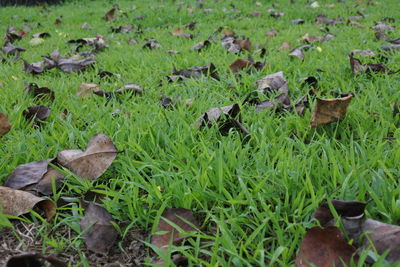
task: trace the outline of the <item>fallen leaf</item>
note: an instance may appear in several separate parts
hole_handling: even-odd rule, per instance
[[[400,51],[400,44],[392,44],[390,45],[382,45],[381,48],[382,50],[387,51]]]
[[[81,83],[81,84],[77,91],[77,96],[84,97],[89,97],[92,93],[93,92],[99,90],[100,88],[98,84],[90,83]]]
[[[290,50],[289,56],[292,57],[296,57],[302,60],[304,60],[304,55],[303,50],[307,50],[312,46],[308,45],[303,45],[301,46],[300,46],[296,48],[291,51]]]
[[[117,9],[118,8],[114,7],[108,11],[103,18],[107,21],[111,21],[116,19],[115,12]]]
[[[43,62],[29,63],[25,61],[24,62],[24,71],[28,74],[34,74],[32,75],[43,73],[45,70]]]
[[[47,98],[51,101],[54,101],[55,97],[55,95],[53,91],[47,87],[40,87],[35,83],[28,83],[25,88],[25,93],[30,95],[34,97],[34,98],[43,99]]]
[[[205,41],[197,43],[192,49],[199,52],[202,51],[202,50],[207,48],[210,47],[211,43],[209,40],[205,40]]]
[[[49,266],[47,265],[54,267],[68,267],[68,264],[57,258],[56,256],[52,255],[44,255],[37,253],[33,252],[29,252],[27,253],[23,253],[11,256],[7,261],[5,265],[3,266],[8,267],[34,267]]]
[[[373,51],[369,49],[364,50],[360,50],[357,49],[353,50],[350,52],[354,55],[355,54],[365,57],[375,57],[376,55]]]
[[[147,38],[145,39],[146,43],[141,47],[143,48],[152,49],[150,50],[157,49],[162,48],[162,47],[155,38]]]
[[[135,45],[139,42],[134,38],[132,38],[128,40],[128,44],[131,45]]]
[[[276,29],[271,29],[273,30],[268,31],[265,35],[269,37],[273,37],[277,36],[278,32]]]
[[[277,91],[283,93],[287,93],[288,89],[288,84],[284,77],[284,75],[282,71],[276,73],[270,74],[261,79],[256,81],[256,84],[259,92],[267,93],[271,91]]]
[[[346,114],[348,105],[349,105],[352,98],[353,98],[353,94],[349,94],[348,96],[340,98],[325,99],[317,98],[317,103],[314,108],[313,113],[311,118],[311,122],[310,127],[316,127],[322,125],[327,124],[341,120],[343,120]]]
[[[118,33],[127,33],[131,32],[136,28],[132,25],[123,25],[125,26],[111,27],[111,32]]]
[[[356,201],[333,200],[332,199],[331,203],[334,208],[339,216],[344,217],[357,217],[363,214],[367,203]],[[326,203],[322,203],[312,216],[320,222],[321,226],[325,226],[332,221],[334,217],[329,208],[329,205]]]
[[[108,211],[99,205],[92,202],[88,204],[82,202],[85,207],[85,216],[81,219],[80,224],[81,231],[85,231],[83,235],[84,240],[86,245],[88,249],[96,253],[107,255],[109,250],[115,243],[118,237],[118,233],[112,224],[113,220],[111,214],[108,213]]]
[[[38,197],[28,192],[17,190],[11,188],[0,186],[0,205],[2,205],[2,209],[3,213],[14,216],[19,216],[28,213],[32,208],[37,207],[45,212],[45,216],[49,222],[56,213],[56,206],[51,200]]]
[[[37,38],[47,38],[51,37],[51,34],[47,32],[38,32],[40,33],[36,33],[32,35],[32,37]]]
[[[379,32],[384,32],[393,31],[394,29],[394,27],[382,22],[379,22],[375,24],[372,28],[374,31]]]
[[[299,254],[296,259],[296,266],[316,266],[320,267],[343,266],[342,262],[347,265],[350,265],[352,258],[356,263],[359,258],[355,255],[356,249],[347,243],[340,232],[340,229],[334,226],[330,226],[326,228],[321,228],[317,226],[308,230],[301,244]]]
[[[267,10],[270,14],[270,16],[276,19],[277,19],[284,15],[286,13],[278,11],[272,8],[271,8]]]
[[[0,137],[6,135],[11,129],[11,124],[8,119],[8,115],[4,114],[5,113],[0,113]]]
[[[122,94],[132,93],[133,91],[133,94],[141,94],[143,93],[143,89],[140,86],[136,84],[127,84],[127,85],[112,92],[107,92],[100,90],[94,90],[93,93],[99,96],[100,96],[108,98],[112,98],[113,95]]]
[[[193,38],[193,35],[189,33],[184,32],[184,31],[183,27],[178,27],[171,31],[171,33],[173,36],[181,37],[184,37],[189,39]]]
[[[378,64],[372,63],[362,64],[360,60],[354,57],[354,53],[352,51],[349,55],[350,64],[352,71],[353,76],[354,76],[361,72],[372,73],[370,72],[380,73],[393,74],[399,72],[397,71],[393,72],[393,71],[388,70],[390,69],[385,65],[380,63]]]
[[[206,76],[210,76],[215,79],[219,81],[219,77],[215,67],[214,64],[210,63],[210,64],[202,66],[195,66],[189,69],[178,70],[174,69],[171,73],[176,76],[181,76],[187,78],[199,78],[204,75]]]
[[[343,23],[343,21],[341,20],[330,19],[323,14],[319,14],[316,19],[316,21],[318,25],[322,24],[329,25],[335,25]]]
[[[84,29],[92,29],[90,25],[89,24],[85,22],[85,24],[84,22],[81,28]]]
[[[86,151],[76,150],[70,149],[59,152],[57,156],[57,162],[64,167],[68,169],[74,173],[81,178],[96,179],[101,176],[112,163],[116,157],[118,153],[114,145],[109,137],[104,134],[96,134],[88,143]]]
[[[383,223],[375,220],[369,219],[365,220],[363,216],[348,218],[342,218],[343,225],[346,231],[349,235],[349,238],[354,239],[359,248],[360,251],[370,249],[377,252],[380,256],[381,255],[388,251],[388,253],[384,259],[391,264],[396,264],[400,263],[400,226]]]
[[[34,38],[30,40],[29,43],[30,46],[38,46],[44,43],[44,39],[40,38]]]
[[[186,239],[185,233],[190,232],[196,231],[197,226],[198,224],[191,211],[186,209],[180,208],[171,208],[165,210],[161,216],[161,218],[156,229],[156,233],[152,235],[152,244],[164,250],[168,250],[168,246],[171,240],[173,245],[179,245],[182,241]],[[158,232],[167,232],[163,234],[155,234]]]
[[[291,45],[287,42],[283,42],[279,48],[279,50],[287,50],[291,49]]]
[[[38,106],[32,106],[27,108],[27,110],[23,111],[23,116],[29,121],[33,121],[35,125],[38,125],[43,121],[49,116],[51,112],[49,108],[46,106],[40,105],[36,105]]]
[[[246,60],[240,59],[236,59],[230,66],[230,68],[233,73],[236,73],[242,70],[247,68],[249,71],[253,69],[257,70],[261,70],[264,66],[264,64],[260,62],[253,62]]]
[[[96,63],[96,61],[94,57],[93,56],[89,56],[82,59],[77,60],[73,58],[67,58],[61,59],[58,61],[56,66],[61,70],[67,73],[80,72]]]
[[[291,24],[295,24],[293,25],[300,24],[304,24],[305,21],[302,19],[295,19],[291,21]]]
[[[233,104],[233,105],[221,107],[222,108],[211,108],[200,117],[195,124],[199,130],[200,129],[206,126],[211,127],[214,123],[218,123],[220,133],[223,135],[228,135],[230,128],[234,128],[246,135],[249,135],[249,131],[241,124],[240,119],[241,121],[240,114],[240,108],[238,104]]]
[[[2,51],[3,51],[5,55],[17,55],[21,52],[27,51],[25,49],[18,47],[15,46],[11,43],[7,43],[2,47]]]
[[[289,95],[287,93],[283,93],[279,95],[272,100],[266,100],[259,103],[256,107],[256,112],[260,112],[265,109],[274,109],[278,111],[280,111],[279,109],[281,108],[285,110],[290,110],[291,108]]]

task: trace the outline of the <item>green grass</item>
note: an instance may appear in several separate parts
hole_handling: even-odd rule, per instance
[[[95,134],[101,132],[109,135],[121,153],[103,176],[95,181],[82,181],[68,172],[65,185],[56,196],[79,196],[91,191],[107,195],[102,204],[122,226],[119,230],[123,236],[131,229],[150,231],[165,208],[180,207],[191,209],[201,219],[203,233],[212,237],[202,244],[199,237],[178,250],[188,256],[191,266],[292,266],[306,228],[314,224],[311,215],[321,202],[331,199],[371,201],[367,208],[367,216],[392,224],[400,224],[400,196],[398,163],[400,159],[399,139],[385,140],[387,136],[399,137],[399,117],[393,118],[391,106],[400,96],[398,75],[362,75],[352,77],[347,55],[353,49],[371,49],[378,52],[383,42],[376,41],[371,26],[383,17],[398,17],[400,9],[397,0],[375,1],[373,6],[348,0],[343,4],[332,1],[319,1],[321,8],[313,9],[303,0],[291,6],[288,1],[279,1],[276,9],[286,14],[278,20],[269,17],[267,9],[273,7],[270,2],[257,6],[251,1],[205,1],[204,6],[215,11],[206,15],[200,8],[189,14],[186,7],[198,5],[196,1],[184,1],[180,7],[172,1],[118,1],[119,6],[129,15],[110,23],[100,19],[112,6],[112,1],[80,1],[49,7],[50,13],[42,13],[40,8],[9,7],[0,9],[0,32],[5,32],[7,25],[22,27],[26,18],[31,27],[40,22],[42,27],[33,29],[30,33],[48,32],[52,35],[39,47],[29,47],[29,37],[15,43],[28,50],[21,57],[34,63],[57,48],[65,55],[71,47],[65,41],[102,34],[109,39],[109,48],[98,54],[95,69],[71,75],[54,70],[35,76],[24,74],[22,61],[0,65],[1,98],[0,111],[9,115],[13,130],[0,140],[0,180],[2,184],[15,167],[24,163],[55,157],[60,150],[68,148],[85,148],[88,140]],[[210,108],[242,102],[247,94],[255,89],[254,81],[276,71],[283,71],[289,83],[289,94],[294,101],[309,90],[296,82],[299,78],[312,75],[318,77],[321,95],[330,96],[332,92],[356,92],[344,121],[312,129],[308,128],[311,109],[303,117],[290,113],[276,114],[272,111],[255,112],[255,107],[242,106],[242,121],[251,133],[252,139],[244,144],[236,131],[222,137],[215,126],[199,131],[190,126],[200,115]],[[238,80],[227,67],[237,58],[247,58],[248,54],[235,55],[226,53],[219,41],[200,53],[191,50],[195,43],[206,40],[220,26],[231,27],[237,34],[249,37],[253,45],[260,44],[267,49],[266,66],[262,71],[244,75]],[[42,252],[59,252],[70,249],[81,255],[81,264],[89,264],[82,251],[84,244],[80,237],[79,221],[82,211],[78,203],[58,208],[58,214],[49,224],[35,216],[31,219],[38,225],[37,237],[43,241]],[[323,51],[311,50],[305,53],[305,62],[288,58],[287,51],[279,51],[278,47],[285,41],[295,46],[300,45],[299,38],[305,34],[323,35],[313,20],[322,12],[330,18],[355,16],[358,9],[367,15],[361,22],[363,29],[348,25],[340,25],[329,27],[336,39],[318,44]],[[38,102],[24,94],[24,82],[32,82],[54,89],[56,96],[54,103],[40,102],[50,106],[52,113],[40,130],[33,128],[23,119],[22,110]],[[85,100],[75,95],[81,82],[99,83],[104,90],[116,89],[129,82],[141,84],[145,95],[108,100],[94,95]],[[175,68],[180,69],[210,63],[216,64],[221,82],[205,77],[172,84],[158,83]],[[190,108],[180,104],[173,110],[164,110],[158,102],[161,94],[180,99],[195,98]],[[172,36],[168,32],[196,20],[195,38],[191,40]],[[142,25],[144,34],[111,34],[108,28],[127,24]],[[123,80],[101,80],[96,74],[100,69],[122,74]],[[157,50],[145,50],[141,48],[147,37],[155,37],[164,48]],[[393,54],[387,64],[392,71],[399,69],[399,54]],[[70,227],[75,236],[70,240],[56,232],[64,227]],[[265,33],[273,28],[279,31],[278,37],[266,37]],[[290,21],[297,18],[305,19],[305,25],[291,25]],[[65,108],[70,112],[65,121],[58,116]],[[133,36],[140,42],[131,47],[126,42]],[[236,19],[230,3],[242,11]],[[63,24],[57,27],[52,22],[61,15]],[[209,254],[210,260],[205,262],[198,257],[203,253]],[[84,21],[92,27],[91,31],[80,29]],[[176,55],[166,54],[167,48],[181,51]],[[130,114],[111,115],[116,108]],[[262,11],[261,17],[250,16],[251,11]],[[399,37],[396,29],[389,37]],[[326,8],[324,4],[334,4],[334,8]],[[236,85],[236,89],[227,89],[230,84]],[[142,21],[134,18],[141,15],[145,16]],[[317,67],[326,72],[316,72]]]

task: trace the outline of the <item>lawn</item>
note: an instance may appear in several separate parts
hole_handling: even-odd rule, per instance
[[[400,196],[398,163],[400,159],[400,117],[392,112],[400,96],[399,73],[359,73],[353,76],[348,54],[355,49],[370,49],[378,55],[372,58],[357,56],[363,63],[383,63],[393,72],[399,69],[400,54],[382,51],[381,46],[388,43],[375,37],[374,24],[386,17],[385,23],[397,27],[386,33],[388,39],[399,38],[399,5],[397,0],[318,1],[319,7],[306,0],[258,1],[221,0],[217,1],[93,1],[85,0],[44,7],[1,7],[0,12],[0,32],[5,34],[9,25],[21,30],[26,23],[32,27],[25,36],[12,44],[27,50],[20,53],[21,59],[13,63],[10,55],[0,66],[0,112],[8,115],[12,129],[0,139],[0,186],[4,183],[16,167],[25,163],[54,158],[64,149],[86,149],[88,141],[99,132],[107,135],[120,152],[107,170],[97,179],[87,180],[66,168],[56,167],[65,177],[60,188],[47,197],[57,203],[57,214],[48,222],[36,210],[17,218],[1,214],[0,265],[9,256],[30,251],[56,255],[73,266],[93,266],[116,262],[129,266],[150,265],[160,257],[171,264],[171,253],[185,255],[188,266],[293,266],[306,230],[318,224],[313,217],[314,211],[323,203],[334,199],[368,202],[364,216],[389,224],[400,225]],[[310,86],[299,81],[303,77],[314,77],[319,81],[315,91],[319,98],[334,98],[341,94],[354,93],[343,120],[316,127],[309,127],[316,100],[312,100],[302,116],[290,109],[266,108],[257,113],[256,106],[243,102],[249,94],[257,91],[256,81],[266,76],[283,71],[292,105],[310,90]],[[108,48],[96,52],[96,64],[80,72],[67,73],[55,68],[36,75],[24,72],[24,62],[37,62],[57,48],[63,56],[70,53],[75,44],[67,44],[69,40],[92,37],[101,34],[107,41]],[[97,202],[111,214],[119,237],[107,255],[98,255],[86,248],[80,221],[85,214],[81,199]],[[164,251],[151,244],[151,235],[155,232],[163,212],[170,208],[184,208],[192,211],[200,229],[185,243]],[[240,106],[240,122],[250,133],[249,137],[233,128],[226,134],[221,134],[216,124],[199,129],[193,125],[208,109],[236,104]],[[138,84],[143,90],[143,94],[113,94],[106,98],[91,93],[87,98],[76,94],[82,83],[98,84],[103,91],[113,91],[130,83]],[[215,65],[219,80],[206,75],[170,83],[167,78],[173,71],[211,64]],[[221,43],[221,35],[233,30],[239,38],[246,35],[253,47],[236,54],[226,50]],[[290,50],[304,44],[301,38],[307,33],[311,36],[325,36],[328,32],[334,35],[334,39],[311,43],[311,48],[304,52],[304,60],[288,56]],[[50,107],[51,114],[38,126],[25,118],[23,112],[33,105],[44,105]],[[232,72],[228,66],[237,59],[248,59],[249,55],[266,65],[260,70]],[[54,101],[48,98],[35,98],[24,92],[27,82],[54,90]],[[316,16],[321,15],[343,22],[332,26],[316,22]],[[154,49],[143,48],[147,38],[155,38],[162,47]],[[118,2],[114,20],[108,21],[102,17]],[[127,33],[109,30],[122,25],[135,25],[134,29]],[[206,39],[213,37],[210,45],[198,51],[191,48]],[[32,34],[46,32],[49,36],[33,43]],[[171,34],[179,26],[193,38]],[[102,70],[118,74],[104,79],[97,74]],[[169,97],[173,103],[166,108],[161,103],[161,97]],[[271,17],[271,7],[284,14],[278,18]],[[261,100],[271,99],[271,95],[258,93]],[[292,49],[281,49],[282,42],[288,42]],[[293,19],[304,19],[303,24],[291,24]],[[352,16],[360,16],[355,24],[348,20]],[[273,29],[277,30],[276,36],[265,35]],[[6,216],[15,225],[9,228]],[[197,22],[192,31],[187,25]],[[128,43],[134,37],[136,44]]]

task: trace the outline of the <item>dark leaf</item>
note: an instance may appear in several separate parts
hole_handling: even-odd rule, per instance
[[[323,14],[319,14],[316,19],[317,24],[334,25],[340,24],[344,22],[340,20],[330,19]]]
[[[50,89],[46,87],[40,87],[35,83],[29,83],[25,88],[25,93],[28,94],[29,94],[36,98],[48,98],[52,101],[54,101],[55,97],[55,96],[54,92]]]
[[[109,137],[103,134],[96,134],[88,143],[87,148],[85,151],[70,149],[59,152],[57,156],[57,162],[61,165],[77,175],[82,178],[95,179],[101,176],[112,163],[116,157],[118,153],[114,145]]]
[[[135,84],[128,84],[123,87],[112,92],[107,92],[100,90],[94,90],[93,93],[99,96],[105,97],[108,98],[112,98],[113,95],[120,94],[134,93],[135,94],[142,94],[143,92],[143,90],[139,85]]]
[[[47,38],[51,37],[50,33],[46,32],[38,32],[40,33],[36,33],[32,35],[32,37],[37,38]]]
[[[332,200],[331,202],[338,215],[342,217],[357,217],[364,214],[365,206],[366,208],[367,203],[355,201],[336,200]],[[329,224],[334,218],[331,212],[327,203],[324,203],[314,212],[313,217],[320,222],[321,226],[325,226]]]
[[[73,58],[69,58],[61,59],[57,62],[57,68],[67,73],[79,72],[82,71],[96,63],[96,59],[92,56],[88,56],[88,57],[81,59],[77,60]]]
[[[291,24],[295,24],[293,25],[298,24],[304,24],[305,21],[302,19],[294,19],[296,20],[292,20],[291,23]]]
[[[291,51],[290,50],[289,56],[292,57],[296,57],[302,60],[304,60],[304,55],[303,50],[306,50],[310,48],[312,46],[308,45],[304,45],[300,46],[296,48]]]
[[[111,27],[111,32],[118,33],[127,33],[131,32],[136,28],[132,25],[123,25],[125,26]]]
[[[20,53],[21,52],[26,51],[25,49],[21,48],[15,46],[10,43],[6,43],[8,44],[4,44],[6,45],[2,47],[2,52],[3,50],[4,54],[9,55],[16,55]]]
[[[309,86],[314,89],[316,89],[318,86],[318,81],[315,76],[310,76],[308,77],[301,78],[298,80],[299,84],[300,82],[303,86],[304,84]]]
[[[382,45],[381,48],[382,50],[387,51],[400,51],[400,44],[392,44],[390,45]]]
[[[29,252],[27,253],[23,253],[16,255],[10,257],[7,261],[5,265],[5,267],[40,267],[44,266],[61,267],[68,267],[68,264],[57,258],[56,256],[52,255],[42,255],[38,253],[33,252]]]
[[[208,48],[211,44],[212,43],[208,40],[205,40],[205,41],[197,43],[192,49],[197,51],[199,52],[203,50],[204,49]]]
[[[28,120],[31,121],[31,119],[34,123],[34,124],[38,125],[43,121],[49,116],[51,112],[49,108],[46,106],[39,105],[35,106],[28,107],[28,109],[23,112],[23,116]]]
[[[178,70],[174,69],[172,72],[173,75],[178,76],[182,76],[186,78],[199,78],[204,75],[205,76],[210,76],[215,79],[219,81],[219,77],[215,67],[214,64],[210,63],[210,64],[202,66],[195,66],[189,69]]]
[[[355,54],[365,57],[375,57],[376,55],[372,50],[368,49],[364,50],[360,50],[356,49],[357,50],[353,50],[350,52],[354,55]]]
[[[352,259],[357,262],[358,258],[355,254],[356,250],[353,246],[347,244],[340,231],[340,229],[334,226],[330,226],[326,228],[321,228],[317,226],[308,230],[302,242],[298,256],[296,259],[296,266],[317,266],[321,267],[344,266],[342,263],[346,264],[345,266],[349,265]]]
[[[393,31],[394,29],[395,28],[387,24],[382,22],[379,22],[375,24],[372,29],[377,32],[382,32]]]
[[[288,89],[288,84],[284,77],[283,71],[268,75],[261,79],[256,82],[257,86],[257,87],[260,92],[267,93],[271,91],[277,91],[283,93],[287,93]]]
[[[97,204],[90,202],[85,209],[85,216],[81,219],[80,223],[80,227],[82,231],[86,230],[83,235],[87,248],[92,251],[100,254],[107,255],[110,249],[115,243],[118,237],[118,233],[114,227],[111,222],[113,221],[111,214],[108,213],[106,209]]]
[[[32,75],[43,73],[45,70],[43,62],[29,63],[25,61],[24,62],[24,71],[28,74],[34,74]]]
[[[146,38],[146,43],[141,47],[143,48],[152,49],[150,50],[154,49],[157,49],[162,48],[162,47],[155,38]]]
[[[285,14],[286,13],[282,12],[276,10],[272,8],[267,10],[270,14],[270,16],[276,19],[277,19]]]

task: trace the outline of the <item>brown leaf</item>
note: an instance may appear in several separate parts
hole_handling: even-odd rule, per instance
[[[265,35],[269,37],[273,37],[277,36],[278,32],[276,29],[271,29],[273,30],[268,31]]]
[[[93,56],[89,56],[82,59],[77,60],[73,58],[68,58],[60,59],[57,63],[57,67],[61,70],[67,73],[79,72],[93,65],[96,61],[94,57]]]
[[[199,52],[203,50],[204,49],[208,48],[211,44],[212,43],[208,40],[205,40],[205,41],[197,43],[192,49],[197,51]]]
[[[116,157],[118,153],[114,145],[109,137],[103,134],[96,134],[88,143],[87,148],[85,151],[69,149],[68,150],[64,150],[58,153],[57,160],[58,163],[71,171],[81,178],[96,179],[101,176],[112,163]]]
[[[279,50],[287,50],[291,49],[291,45],[287,42],[283,42],[279,48]]]
[[[28,83],[25,88],[25,93],[28,94],[32,95],[35,98],[42,99],[47,98],[51,101],[54,101],[55,97],[55,96],[54,92],[50,89],[46,87],[40,87],[35,83]]]
[[[23,115],[26,119],[30,121],[32,120],[34,123],[34,124],[38,125],[43,121],[49,116],[51,112],[49,108],[46,106],[40,105],[36,105],[38,106],[34,106],[28,107],[28,109],[24,111],[23,110]]]
[[[331,202],[338,215],[342,217],[357,217],[363,214],[367,203],[355,201],[333,200]],[[334,218],[331,212],[327,203],[324,203],[314,212],[313,217],[320,222],[321,226],[325,226]]]
[[[77,96],[84,97],[89,97],[92,93],[93,92],[99,90],[100,88],[98,84],[90,83],[81,83],[81,84],[77,91]]]
[[[321,228],[317,226],[308,230],[302,242],[299,253],[296,259],[296,266],[316,266],[320,267],[343,266],[342,262],[346,263],[346,266],[350,264],[352,258],[357,262],[357,256],[355,256],[356,249],[345,241],[340,231],[340,229],[334,226],[330,226],[326,228]]]
[[[266,93],[270,91],[276,91],[284,93],[287,93],[288,89],[288,84],[284,77],[284,75],[282,71],[276,73],[270,74],[261,79],[256,81],[257,87],[260,92]]]
[[[328,99],[323,99],[317,98],[317,103],[314,108],[313,113],[311,118],[311,122],[310,127],[316,127],[322,125],[327,124],[341,120],[343,120],[346,114],[348,105],[353,97],[350,93],[347,97]]]
[[[355,58],[354,59],[354,54],[352,51],[349,55],[350,65],[352,70],[352,74],[355,75],[363,71],[364,72],[369,73],[373,72],[378,73],[382,73],[393,74],[398,72],[394,72],[390,71],[388,67],[383,64],[378,64],[372,63],[362,64],[360,60]]]
[[[33,252],[29,252],[27,253],[23,253],[16,255],[10,257],[7,261],[5,265],[7,267],[38,267],[42,266],[63,267],[68,267],[68,264],[57,258],[56,256],[52,255],[44,255],[37,253]]]
[[[389,252],[385,259],[391,264],[396,264],[400,263],[400,226],[387,224],[375,220],[369,219],[365,220],[362,216],[354,218],[346,218],[342,220],[344,227],[348,233],[350,238],[354,239],[359,246],[360,251],[368,249],[372,249],[381,255],[387,251]]]
[[[43,62],[29,63],[24,60],[24,71],[28,74],[33,74],[33,75],[42,73],[46,70],[45,69],[43,66]]]
[[[236,73],[244,69],[248,68],[250,72],[251,69],[260,70],[264,67],[264,64],[260,62],[251,62],[247,60],[240,59],[236,59],[230,66],[230,68],[233,73]]]
[[[259,103],[256,107],[256,112],[260,112],[265,109],[274,109],[278,111],[280,111],[279,109],[281,108],[285,110],[290,110],[291,108],[289,95],[287,93],[283,93],[279,95],[272,100],[266,100]]]
[[[27,213],[35,206],[44,211],[46,216],[47,220],[51,220],[51,219],[56,213],[56,206],[52,201],[48,199],[40,198],[28,192],[21,191],[6,187],[0,186],[0,204],[4,213],[10,215],[15,216],[19,216]]]
[[[111,27],[111,32],[118,33],[127,33],[132,32],[135,28],[135,26],[131,25],[123,25],[125,26]]]
[[[168,250],[168,246],[171,240],[173,245],[178,245],[187,238],[183,233],[195,231],[198,224],[191,211],[186,209],[180,208],[171,208],[164,211],[156,229],[156,232],[168,232],[163,234],[152,234],[152,244],[164,250]],[[170,221],[177,226],[171,225]],[[186,221],[190,222],[192,225],[188,224]],[[194,225],[195,227],[191,226]]]
[[[106,209],[95,203],[91,202],[86,206],[85,211],[85,216],[81,219],[80,223],[80,227],[82,231],[86,230],[83,235],[87,248],[92,251],[100,254],[107,255],[109,250],[115,243],[118,237],[118,233],[114,227],[111,222],[113,221],[111,214],[108,213]]]
[[[139,42],[134,38],[132,38],[128,40],[128,44],[131,45],[135,45]]]
[[[107,21],[111,21],[116,19],[115,13],[117,9],[118,8],[114,7],[108,11],[103,18],[104,19]]]
[[[183,27],[178,27],[171,31],[171,33],[173,36],[181,37],[184,37],[189,39],[193,38],[193,35],[189,33],[185,33]]]
[[[5,113],[0,113],[0,137],[5,135],[9,132],[11,128],[11,124],[8,119],[8,115],[4,114]]]

